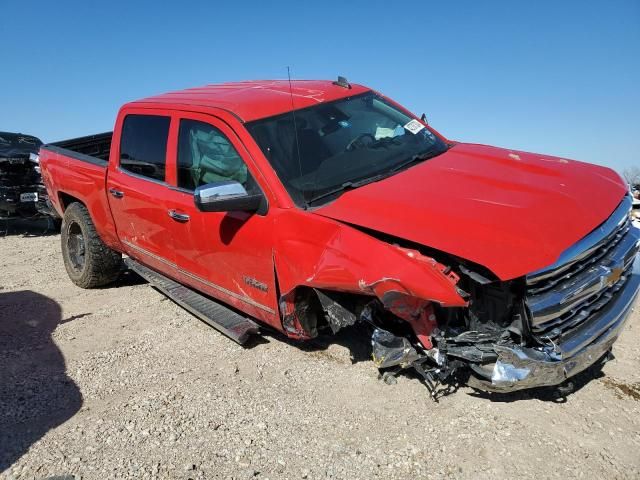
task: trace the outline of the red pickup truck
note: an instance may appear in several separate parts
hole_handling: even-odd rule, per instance
[[[260,81],[220,84],[169,93],[129,103],[120,108],[113,131],[43,146],[39,154],[42,172],[53,206],[64,219],[61,238],[64,263],[74,284],[90,289],[116,280],[124,263],[177,302],[241,344],[267,326],[301,341],[348,327],[371,340],[374,363],[389,377],[412,367],[434,393],[438,383],[463,380],[475,388],[501,392],[560,384],[594,363],[606,360],[631,308],[640,283],[634,264],[640,233],[629,222],[631,200],[625,182],[611,169],[561,158],[449,140],[399,104],[375,91],[341,78],[337,81]]]

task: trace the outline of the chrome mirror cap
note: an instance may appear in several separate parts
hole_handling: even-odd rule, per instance
[[[262,192],[253,194],[249,194],[243,186],[239,182],[232,180],[226,180],[203,185],[197,188],[194,193],[194,203],[200,211],[207,212],[228,212],[233,211],[256,212],[260,215],[265,215],[268,207],[265,197]]]
[[[203,204],[212,203],[220,200],[224,200],[248,195],[246,190],[239,182],[232,180],[228,180],[200,186],[193,192],[197,202]]]

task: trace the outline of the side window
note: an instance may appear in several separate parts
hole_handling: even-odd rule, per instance
[[[257,186],[251,177],[244,162],[239,154],[228,139],[221,131],[209,124],[194,120],[184,119],[180,121],[178,144],[177,170],[178,176],[178,187],[193,191],[199,186],[218,181],[233,180],[240,182],[248,192],[256,191]]]
[[[170,121],[170,117],[147,115],[128,115],[123,122],[120,150],[120,167],[126,171],[161,181],[165,181],[165,167],[167,143]]]

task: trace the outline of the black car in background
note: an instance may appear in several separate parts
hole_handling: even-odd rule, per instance
[[[41,177],[38,154],[42,141],[36,137],[20,133],[0,132],[0,218],[29,217],[44,215],[56,216],[49,202],[47,193]]]

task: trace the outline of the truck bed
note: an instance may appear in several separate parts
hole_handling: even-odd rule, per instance
[[[56,142],[46,145],[47,148],[56,147],[56,149],[62,149],[103,160],[108,162],[110,151],[111,142],[113,131],[98,134],[80,137]]]
[[[106,167],[108,163],[110,153],[111,141],[113,132],[105,132],[103,133],[75,138],[56,142],[42,146],[40,152],[41,156],[48,156],[46,152],[51,152],[60,155],[96,165],[102,167]]]
[[[106,244],[113,248],[118,248],[119,243],[108,203],[106,188],[106,177],[112,138],[112,131],[99,134],[86,136],[43,145],[40,149],[40,163],[44,182],[50,195],[51,202],[58,214],[63,217],[65,208],[72,202],[77,201],[85,205],[91,214],[98,233]]]

